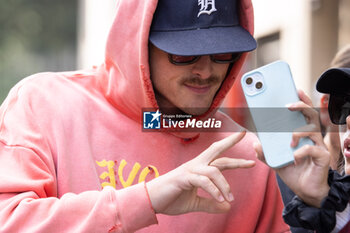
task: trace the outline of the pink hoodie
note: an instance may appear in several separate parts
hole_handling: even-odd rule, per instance
[[[150,79],[148,60],[148,32],[158,0],[119,0],[116,17],[108,39],[105,64],[91,70],[60,73],[40,73],[24,79],[14,87],[0,109],[0,232],[93,232],[132,232],[177,233],[250,232],[269,233],[289,231],[281,218],[282,204],[274,173],[259,161],[253,169],[239,169],[223,172],[231,186],[235,199],[229,212],[225,214],[192,213],[180,216],[155,215],[148,197],[144,182],[163,174],[194,158],[214,142],[225,137],[230,133],[196,133],[142,132],[141,127],[142,113],[141,108],[148,107],[158,108]],[[241,129],[232,120],[223,114],[212,110],[218,107],[229,90],[245,59],[244,55],[235,65],[214,100],[208,115],[215,114],[215,118],[222,121],[227,132]],[[255,137],[249,133],[241,142],[225,153],[226,156],[256,160],[252,145]],[[241,4],[241,24],[253,34],[253,10],[250,0],[243,0]]]

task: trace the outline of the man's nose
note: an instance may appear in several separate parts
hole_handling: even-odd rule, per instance
[[[212,60],[211,62],[210,56],[206,55],[208,56],[201,56],[197,62],[195,63],[194,63],[192,71],[193,73],[203,79],[207,79],[207,78],[211,77],[212,73],[212,68],[213,70],[212,64]]]

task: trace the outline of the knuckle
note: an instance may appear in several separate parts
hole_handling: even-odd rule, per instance
[[[225,192],[229,192],[231,189],[229,184],[227,183],[223,185],[223,189]]]
[[[312,132],[316,133],[314,132],[319,132],[319,128],[316,124],[312,124],[311,128],[312,130]]]
[[[296,140],[302,136],[302,132],[299,132],[299,130],[294,132],[293,131],[292,138],[294,140]]]
[[[305,149],[307,152],[311,152],[313,149],[314,148],[310,145],[305,145]]]
[[[207,171],[209,172],[208,176],[214,180],[217,180],[222,178],[223,176],[220,170],[218,169],[220,168],[214,167],[211,166],[210,170]]]
[[[212,188],[212,192],[213,192],[216,197],[217,195],[217,197],[221,195],[221,193],[214,185]]]
[[[206,185],[209,185],[211,183],[209,178],[206,176],[199,176],[199,178],[200,182]]]
[[[217,167],[212,166],[208,166],[208,175],[215,176],[219,175],[219,172],[221,175],[221,173]]]

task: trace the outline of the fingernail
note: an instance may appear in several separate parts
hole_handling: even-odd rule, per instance
[[[228,197],[230,202],[232,202],[234,199],[232,192],[231,194],[230,192]]]
[[[225,200],[223,196],[221,194],[219,197],[219,201],[222,202],[226,201]]]
[[[289,108],[293,106],[293,104],[289,103],[291,104],[286,104],[285,107]]]
[[[298,166],[298,162],[294,157],[294,165],[297,166]]]

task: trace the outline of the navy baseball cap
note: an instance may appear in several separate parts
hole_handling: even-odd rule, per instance
[[[257,45],[255,40],[250,33],[239,24],[239,0],[159,0],[158,5],[153,18],[149,38],[150,42],[160,49],[168,53],[178,55],[203,55],[227,53],[247,52],[255,49]]]
[[[320,93],[339,94],[350,94],[350,68],[333,68],[324,72],[320,77],[317,82],[316,87],[317,91],[322,92]]]

